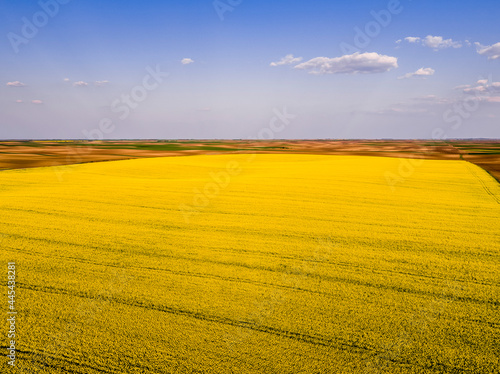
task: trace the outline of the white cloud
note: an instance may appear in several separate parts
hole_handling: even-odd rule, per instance
[[[70,82],[70,79],[68,78],[64,78],[64,82]]]
[[[34,104],[38,104],[37,105],[43,104],[43,101],[39,100],[32,100],[33,105]]]
[[[417,43],[421,41],[421,38],[419,37],[407,37],[403,39],[407,41],[410,43]]]
[[[94,85],[100,87],[107,85],[110,82],[106,80],[103,81],[98,81],[94,82]]]
[[[74,81],[73,86],[77,86],[84,87],[88,86],[88,83],[81,81],[77,81],[79,82],[75,82]]]
[[[300,57],[294,57],[293,54],[289,54],[282,58],[280,61],[271,63],[270,66],[276,67],[277,66],[288,65],[296,63],[299,63],[304,58]]]
[[[400,79],[405,79],[415,77],[421,77],[419,78],[430,76],[434,74],[435,72],[435,70],[431,68],[421,68],[416,71],[417,72],[412,73],[408,73],[400,77],[397,78]]]
[[[296,69],[309,70],[311,74],[361,74],[382,73],[398,67],[397,58],[376,53],[359,53],[357,52],[351,55],[345,55],[341,57],[332,58],[324,57],[317,57],[295,66]]]
[[[190,58],[185,58],[181,60],[181,64],[186,65],[193,63],[195,63],[193,62],[195,61]]]
[[[416,37],[408,37],[404,38],[407,42],[412,43],[419,43],[427,47],[432,48],[436,50],[447,48],[461,48],[463,43],[456,41],[451,40],[453,39],[445,39],[441,36],[435,36],[429,35],[424,38]]]
[[[441,49],[453,47],[454,48],[461,48],[462,46],[461,42],[454,41],[451,39],[443,39],[443,37],[439,36],[433,36],[429,35],[424,39],[423,40],[423,44],[428,47],[432,48],[436,50]]]
[[[500,42],[497,43],[491,46],[484,46],[477,42],[474,44],[476,45],[477,53],[484,56],[488,57],[489,60],[493,60],[500,59]]]
[[[27,85],[23,83],[18,81],[14,81],[12,82],[8,82],[6,85],[10,87],[24,87]]]

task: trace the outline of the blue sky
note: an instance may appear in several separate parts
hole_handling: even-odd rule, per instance
[[[131,2],[127,1],[62,0],[10,1],[0,3],[0,139],[98,138],[257,138],[264,133],[277,138],[462,138],[480,137],[500,138],[500,31],[498,25],[500,5],[497,1],[364,1],[323,1],[199,0]],[[285,126],[274,127],[271,135],[267,130],[278,112],[290,114]],[[156,81],[150,72],[156,70]]]

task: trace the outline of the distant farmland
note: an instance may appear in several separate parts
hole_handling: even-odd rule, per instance
[[[235,154],[239,153],[282,154],[352,155],[431,159],[440,160],[466,160],[483,168],[500,182],[500,140],[452,140],[444,141],[422,140],[339,140],[324,140],[117,140],[95,141],[82,140],[6,141],[0,142],[0,170],[50,166],[60,166],[83,163],[154,157],[166,157],[211,154]],[[63,168],[59,173],[65,173]]]
[[[468,373],[496,373],[500,365],[500,253],[500,185],[484,169],[463,160],[420,160],[395,187],[388,184],[387,174],[399,169],[401,158],[388,157],[294,154],[228,154],[205,156],[154,158],[80,164],[68,166],[0,171],[1,241],[0,252],[4,262],[16,260],[19,340],[17,369],[30,373]]]

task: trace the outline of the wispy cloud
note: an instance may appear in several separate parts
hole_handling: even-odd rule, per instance
[[[12,82],[7,82],[7,84],[6,85],[10,87],[24,87],[27,85],[19,81],[14,81]]]
[[[280,60],[276,62],[271,62],[270,66],[274,67],[278,66],[289,65],[301,62],[304,59],[301,57],[294,57],[294,55],[292,54],[288,54],[290,55],[287,55]]]
[[[382,73],[398,67],[397,58],[376,53],[356,53],[335,58],[321,57],[314,58],[310,60],[295,66],[296,69],[309,70],[311,74],[363,74]]]
[[[408,73],[402,76],[398,77],[398,79],[406,79],[414,77],[425,78],[429,76],[434,75],[435,71],[434,69],[430,68],[421,68],[416,71],[417,72],[409,73]]]
[[[77,81],[79,82],[75,82],[74,81],[73,86],[85,87],[88,86],[88,83],[83,81]]]
[[[490,103],[500,103],[500,96],[495,96],[491,97],[485,98],[486,101]]]
[[[483,80],[479,80],[477,81],[475,86],[470,86],[468,87],[464,86],[463,91],[464,93],[471,94],[480,94],[487,95],[487,94],[500,92],[500,82],[491,82],[485,79]]]
[[[484,46],[477,42],[474,44],[476,45],[477,53],[484,56],[488,57],[489,60],[493,60],[500,59],[500,42],[497,43],[490,46]]]
[[[422,96],[414,97],[413,100],[422,101],[433,101],[437,99],[437,96],[435,95],[426,95]]]
[[[94,85],[100,87],[104,86],[110,83],[108,82],[110,81],[105,80],[103,81],[98,81],[94,82]]]
[[[356,113],[372,115],[418,115],[429,114],[428,110],[424,108],[420,108],[408,106],[401,104],[396,104],[391,107],[375,110],[365,110],[356,112]]]
[[[38,105],[44,104],[43,103],[43,101],[39,100],[32,100],[32,103]]]
[[[407,101],[396,103],[380,109],[368,110],[361,111],[358,113],[376,115],[385,115],[402,116],[407,115],[430,116],[434,116],[441,115],[443,108],[456,102],[458,100],[454,97],[449,98],[437,96],[437,95],[430,94],[421,96],[414,97]]]
[[[452,101],[450,99],[446,98],[439,97],[435,95],[423,95],[425,96],[420,96],[412,98],[412,100],[418,102],[418,103],[439,104],[448,104]]]
[[[194,63],[194,62],[195,61],[190,58],[185,58],[181,60],[181,64],[186,65]]]

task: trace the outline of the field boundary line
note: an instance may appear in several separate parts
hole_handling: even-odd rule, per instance
[[[495,195],[489,188],[481,177],[476,171],[475,169],[476,167],[480,168],[478,166],[466,160],[467,166],[470,172],[479,182],[483,188],[497,203],[498,204],[500,204],[500,198]],[[483,170],[482,168],[479,169]],[[490,177],[489,173],[488,174]]]

